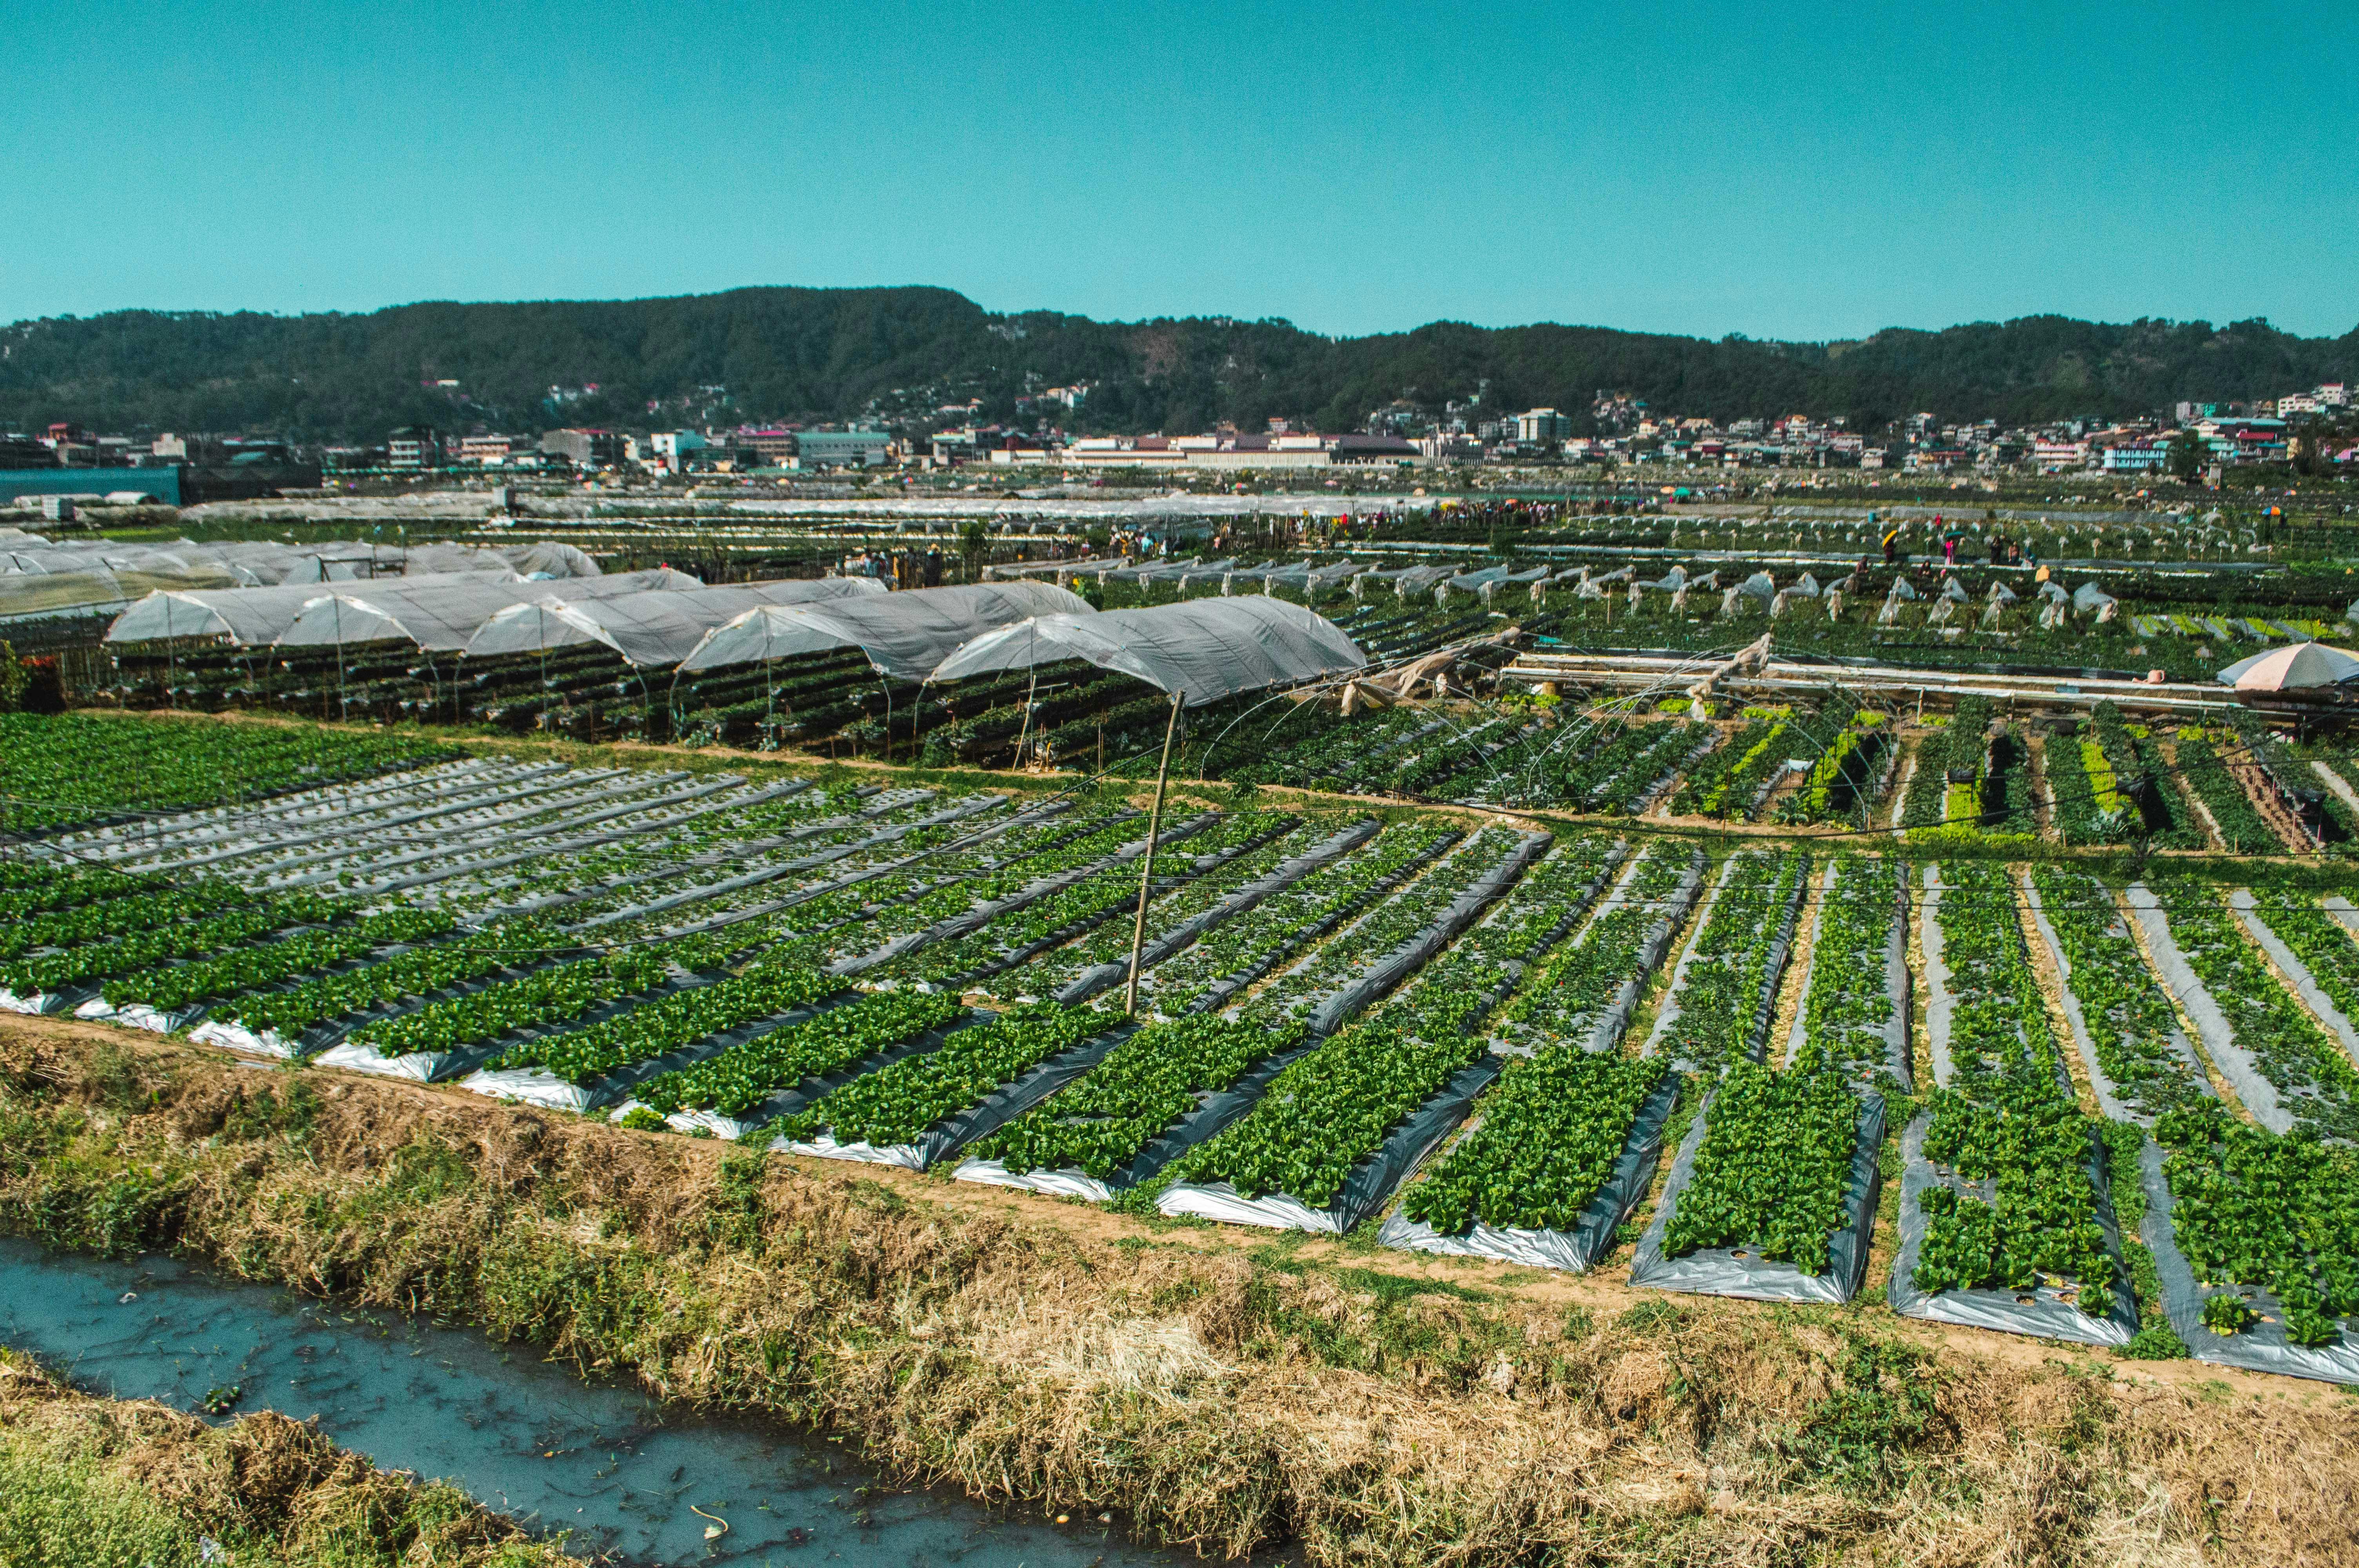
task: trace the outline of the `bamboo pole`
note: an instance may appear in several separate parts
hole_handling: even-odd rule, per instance
[[[1184,697],[1175,690],[1161,755],[1136,914],[1125,989],[1125,1016],[1134,1016],[1143,942],[1145,920],[1157,853],[1160,817],[1164,805],[1171,748]]]

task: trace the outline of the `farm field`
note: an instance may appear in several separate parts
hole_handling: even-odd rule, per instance
[[[0,1004],[22,1029],[273,1065],[276,1094],[375,1085],[679,1160],[709,1142],[739,1172],[790,1168],[816,1180],[916,1182],[894,1204],[1013,1203],[1025,1223],[1341,1248],[1365,1277],[1614,1291],[1630,1313],[1759,1314],[1803,1309],[1999,1357],[2072,1342],[2125,1370],[2201,1363],[2299,1387],[2359,1382],[2359,914],[2333,862],[2259,862],[2201,837],[2176,856],[2128,859],[2101,837],[2122,806],[2085,812],[2086,841],[2027,805],[2071,736],[2032,735],[2001,712],[1963,704],[1939,727],[1843,710],[1616,719],[1583,750],[1601,782],[1639,778],[1672,813],[1630,812],[1620,783],[1582,792],[1583,811],[1469,810],[1190,778],[1174,782],[1142,910],[1147,795],[1122,778],[931,772],[471,741],[419,750],[408,734],[111,715],[9,719],[12,742],[68,747],[74,769],[18,764],[19,827],[0,849]],[[1742,823],[1677,808],[1678,775],[1712,731],[1818,734],[1838,762],[1779,770],[1785,798],[1899,773],[1872,763],[1894,748],[1917,762],[1870,830],[1807,837],[1804,807]],[[2089,731],[2087,772],[2135,760],[2158,738],[2105,719]]]

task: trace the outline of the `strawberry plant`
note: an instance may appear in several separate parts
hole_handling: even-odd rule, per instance
[[[299,933],[277,942],[237,948],[217,957],[107,982],[101,992],[106,1001],[118,1007],[136,1002],[168,1011],[207,999],[251,992],[307,972],[343,962],[382,946],[416,942],[448,932],[455,922],[440,913],[404,908],[383,912],[319,931]]]
[[[1825,1274],[1831,1266],[1831,1239],[1843,1222],[1843,1201],[1854,1156],[1860,1107],[1857,1097],[1838,1073],[1803,1069],[1777,1073],[1741,1058],[1729,1065],[1705,1111],[1706,1130],[1685,1187],[1680,1194],[1664,1234],[1664,1252],[1679,1257],[1704,1248],[1745,1247],[1770,1260],[1789,1261],[1804,1274]]]
[[[711,1108],[731,1117],[744,1116],[776,1092],[840,1071],[910,1037],[953,1023],[965,1011],[953,997],[907,992],[862,997],[799,1023],[778,1029],[701,1062],[650,1078],[635,1092],[642,1101],[666,1114],[685,1108]]]
[[[1226,1090],[1255,1065],[1292,1045],[1295,1037],[1199,1014],[1147,1025],[1125,1041],[1082,1079],[972,1147],[976,1158],[999,1160],[1012,1173],[1072,1168],[1103,1181],[1129,1165],[1150,1142],[1198,1107],[1200,1095]]]
[[[1808,856],[1797,852],[1777,855],[1746,851],[1737,855],[1718,889],[1680,977],[1676,1016],[1658,1032],[1648,1047],[1701,1070],[1713,1070],[1749,1052],[1769,1006],[1799,899],[1810,874]]]
[[[1502,1019],[1502,1034],[1527,1047],[1572,1044],[1585,1038],[1588,1027],[1625,983],[1644,978],[1640,949],[1649,931],[1665,918],[1665,904],[1687,873],[1690,858],[1680,845],[1660,842],[1643,849],[1638,864],[1574,944],[1560,947],[1542,966],[1537,979],[1525,985]],[[1560,860],[1562,851],[1543,865]]]
[[[2097,1219],[2098,1145],[2071,1091],[2004,868],[1987,861],[1944,865],[1944,889],[1935,913],[1955,1004],[1950,1032],[1951,1078],[1931,1096],[1924,1153],[1936,1168],[1954,1171],[1957,1183],[1931,1205],[1913,1283],[1929,1293],[1956,1288],[2029,1289],[2040,1281],[2077,1286],[2077,1306],[2091,1316],[2107,1313],[2116,1268]]]
[[[2190,876],[2156,879],[2155,889],[2167,911],[2172,938],[2231,1026],[2236,1044],[2250,1053],[2260,1074],[2275,1087],[2299,1128],[2346,1141],[2359,1137],[2359,1072],[2343,1048],[2279,983],[2256,946],[2239,926],[2217,887]]]
[[[1044,1003],[1013,1009],[989,1022],[955,1033],[940,1050],[904,1059],[834,1090],[779,1125],[788,1138],[810,1139],[824,1130],[841,1144],[863,1142],[878,1147],[909,1144],[940,1121],[972,1106],[1038,1065],[1113,1027],[1116,1015],[1094,1010]]]
[[[1158,1012],[1175,1016],[1204,1001],[1220,983],[1238,976],[1260,973],[1342,922],[1457,836],[1454,828],[1418,823],[1389,827],[1362,849],[1324,866],[1256,906],[1250,918],[1229,923],[1143,978],[1142,990]]]
[[[1429,1178],[1408,1190],[1402,1212],[1446,1235],[1464,1234],[1477,1222],[1499,1228],[1570,1230],[1613,1173],[1641,1105],[1652,1095],[1669,1067],[1661,1057],[1634,1059],[1557,1047],[1510,1063],[1479,1105],[1480,1125],[1459,1141]]]
[[[288,989],[245,996],[216,1010],[217,1015],[258,1033],[268,1029],[288,1035],[320,1022],[472,980],[537,956],[558,941],[555,932],[537,922],[519,920],[496,925],[451,943],[431,946],[340,975],[321,976]]]

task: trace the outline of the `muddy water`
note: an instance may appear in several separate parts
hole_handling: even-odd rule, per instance
[[[496,1346],[477,1334],[392,1314],[347,1311],[272,1288],[223,1281],[163,1257],[120,1262],[57,1254],[0,1237],[0,1343],[38,1355],[91,1391],[201,1411],[210,1391],[238,1388],[237,1410],[268,1409],[319,1422],[323,1433],[383,1466],[450,1479],[487,1505],[544,1530],[571,1530],[571,1550],[651,1563],[908,1564],[909,1568],[1162,1568],[1194,1560],[1125,1545],[1114,1528],[1081,1514],[1066,1528],[976,1507],[954,1494],[894,1491],[832,1445],[750,1426],[684,1417],[627,1387],[586,1383],[526,1347]],[[726,1521],[726,1534],[708,1541],[712,1523],[691,1507]]]

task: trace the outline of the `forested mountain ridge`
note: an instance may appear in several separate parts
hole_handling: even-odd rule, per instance
[[[530,431],[559,424],[661,425],[915,416],[973,397],[986,418],[1013,417],[1020,394],[1087,381],[1095,386],[1078,411],[1053,410],[1068,429],[1191,431],[1227,418],[1251,428],[1276,416],[1332,431],[1359,427],[1373,409],[1404,398],[1430,412],[1478,395],[1484,412],[1552,405],[1584,423],[1596,391],[1625,390],[1658,411],[1717,417],[1843,415],[1869,430],[1911,411],[2006,422],[2151,412],[2180,399],[2249,399],[2359,377],[2359,332],[2307,340],[2255,321],[2093,323],[2051,315],[1929,331],[1892,329],[1853,342],[1810,343],[1699,339],[1550,324],[1490,329],[1443,321],[1402,333],[1330,340],[1279,321],[1199,318],[1111,323],[1047,311],[994,314],[949,289],[756,287],[710,295],[620,301],[411,304],[360,315],[124,311],[20,321],[0,330],[0,427],[20,430],[66,419],[97,429],[272,433],[304,440],[376,440],[404,424]]]

